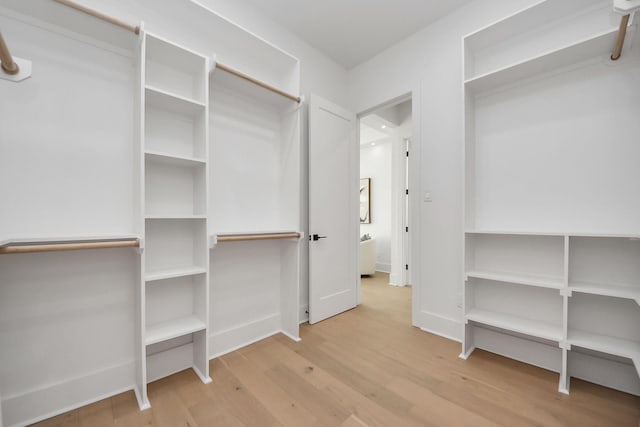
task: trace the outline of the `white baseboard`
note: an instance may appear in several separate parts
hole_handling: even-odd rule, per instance
[[[106,368],[98,371],[16,395],[10,396],[3,396],[2,404],[2,413],[5,426],[9,427],[29,425],[81,407],[107,398],[134,389],[135,364],[132,362]]]
[[[391,264],[389,263],[376,263],[375,267],[376,271],[378,271],[386,273],[390,273],[391,271]]]
[[[299,307],[299,324],[305,323],[309,321],[309,314],[308,312],[309,306],[308,304],[304,304]]]
[[[213,359],[274,335],[282,331],[280,314],[276,313],[271,315],[230,328],[225,330],[212,333],[209,337],[209,342],[210,354],[209,359]]]
[[[194,354],[193,343],[192,342],[147,356],[147,382],[149,383],[184,370],[193,367]]]
[[[461,332],[462,328],[460,322],[456,320],[423,310],[419,314],[419,326],[422,330],[454,341],[461,342]]]
[[[395,286],[407,286],[403,284],[402,283],[402,275],[394,274],[390,274],[389,284]]]

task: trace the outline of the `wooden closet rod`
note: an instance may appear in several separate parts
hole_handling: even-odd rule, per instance
[[[628,23],[630,18],[629,14],[622,16],[619,29],[617,41],[612,55],[611,56],[611,60],[617,60],[620,58],[624,44],[625,39],[627,30]]]
[[[134,240],[107,241],[95,242],[79,242],[57,243],[17,244],[0,247],[0,254],[32,253],[43,252],[70,251],[76,250],[97,249],[119,248],[140,247],[139,239]]]
[[[20,71],[19,67],[15,62],[7,46],[1,33],[0,34],[0,66],[5,73],[11,75],[16,75]]]
[[[224,64],[218,62],[215,67],[220,69],[264,88],[277,94],[287,98],[297,103],[301,103],[301,98],[283,91],[273,86],[256,79],[248,75],[234,69]]]
[[[248,234],[226,235],[221,235],[217,236],[217,242],[235,242],[239,241],[262,240],[287,239],[290,238],[300,238],[300,233],[294,232],[288,233],[279,233],[257,234]]]
[[[133,25],[127,23],[98,11],[82,5],[70,0],[53,0],[61,4],[72,8],[84,13],[105,21],[120,27],[127,30],[134,32],[136,34],[140,34],[140,27]]]

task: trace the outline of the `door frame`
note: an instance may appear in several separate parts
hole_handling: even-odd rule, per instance
[[[420,273],[421,233],[420,220],[422,188],[420,178],[421,172],[419,168],[421,155],[421,115],[420,90],[419,86],[381,102],[378,102],[356,113],[357,131],[356,137],[358,145],[360,140],[360,119],[382,108],[393,106],[410,99],[412,106],[412,133],[409,160],[409,201],[408,214],[410,227],[408,235],[409,245],[409,252],[408,256],[409,262],[408,281],[411,285],[412,299],[412,325],[417,327],[421,324],[419,320],[420,314],[420,286],[421,282]],[[360,173],[360,150],[358,150],[354,160],[357,163],[351,166]],[[361,284],[360,275],[358,274],[358,298],[357,303],[361,305]],[[359,230],[359,220],[357,226]]]

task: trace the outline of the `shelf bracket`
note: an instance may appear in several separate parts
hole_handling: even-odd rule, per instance
[[[28,60],[12,56],[7,45],[4,40],[0,32],[0,79],[2,79],[14,82],[19,82],[28,78],[31,77],[32,71],[32,63]]]
[[[627,15],[636,12],[640,10],[640,0],[613,0],[613,8],[616,13],[623,15]]]
[[[217,66],[217,56],[215,53],[211,55],[210,62],[211,60],[210,65],[211,63],[210,69],[210,73],[214,72]]]

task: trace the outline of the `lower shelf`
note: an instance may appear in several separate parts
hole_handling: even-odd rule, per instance
[[[522,275],[518,275],[503,273],[499,273],[484,271],[470,271],[466,273],[467,277],[501,282],[506,283],[554,289],[560,289],[563,284],[562,279],[555,279]]]
[[[578,330],[569,330],[568,341],[570,345],[584,348],[616,356],[632,359],[640,377],[640,342],[633,341],[609,336],[600,335]]]
[[[570,283],[569,288],[573,292],[615,297],[635,300],[640,306],[640,287],[636,287],[617,285],[609,285],[589,283]]]
[[[145,344],[148,345],[154,344],[206,329],[206,324],[200,319],[194,315],[183,318],[181,318],[151,326],[147,329],[146,334]]]
[[[562,341],[562,330],[560,326],[535,320],[528,319],[513,315],[473,308],[466,316],[466,320],[530,336],[557,342]]]

